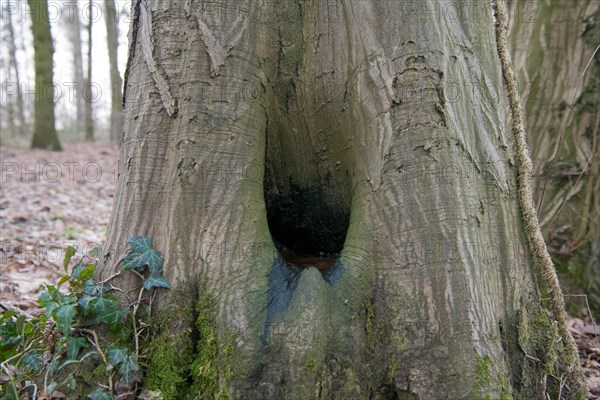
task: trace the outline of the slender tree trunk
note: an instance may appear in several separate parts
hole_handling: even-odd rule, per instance
[[[16,45],[15,36],[11,12],[7,12],[7,23],[6,25],[8,33],[8,56],[9,60],[8,65],[9,71],[12,71],[14,77],[15,91],[15,97],[14,102],[11,102],[11,106],[16,105],[16,119],[17,123],[10,134],[14,135],[19,130],[20,135],[24,135],[26,126],[20,77],[18,63],[16,55]]]
[[[14,136],[16,131],[15,110],[14,91],[11,91],[12,97],[6,96],[6,101],[4,101],[4,107],[0,108],[0,145],[6,143],[5,140]],[[6,89],[8,89],[10,84],[14,84],[14,80],[12,80],[10,64],[7,60],[0,58],[0,71],[5,81]],[[1,35],[4,31],[3,29],[0,33]],[[4,35],[2,35],[2,39],[4,39]],[[5,91],[8,95],[8,90]],[[11,89],[15,90],[12,86]]]
[[[89,18],[87,27],[88,39],[87,75],[86,77],[85,94],[84,93],[85,101],[85,139],[88,141],[94,141],[94,136],[93,104],[92,100],[93,98],[92,79],[92,51],[93,47],[92,42],[92,37],[93,17],[92,13],[94,8],[92,0],[90,0],[88,12],[89,12],[88,18]]]
[[[597,160],[600,155],[600,52],[595,52],[600,42],[600,0],[579,1],[575,4],[568,0],[526,2],[522,0],[512,2],[511,46],[527,110],[528,134],[537,175],[536,188],[540,217],[546,238],[562,272],[563,279],[571,292],[582,291],[588,295],[593,307],[600,313],[600,259],[596,243],[600,241],[600,164]]]
[[[69,21],[69,38],[72,50],[74,66],[74,80],[76,85],[75,96],[75,101],[76,111],[74,125],[77,138],[84,131],[84,116],[85,104],[83,91],[85,87],[86,81],[84,77],[81,32],[80,10],[77,5],[73,5],[74,10]]]
[[[35,117],[33,139],[32,137],[31,148],[43,148],[56,151],[62,150],[55,127],[53,73],[53,44],[48,16],[48,8],[46,0],[27,0],[31,11],[33,42],[34,46],[35,82],[36,86],[35,91],[35,104],[34,111]]]
[[[118,187],[99,279],[113,273],[131,235],[148,235],[165,257],[165,272],[173,288],[158,298],[156,316],[163,329],[152,343],[145,387],[161,390],[166,398],[321,399],[448,399],[507,398],[530,399],[555,398],[561,389],[560,340],[541,306],[522,224],[517,197],[513,148],[504,108],[504,93],[493,29],[492,10],[487,2],[388,1],[220,2],[156,0],[136,3],[125,87],[125,134],[121,150]],[[136,285],[124,277],[120,285]]]
[[[111,95],[111,108],[110,137],[111,141],[116,142],[121,139],[123,128],[122,80],[118,68],[118,21],[115,4],[114,0],[105,0],[105,15],[107,34],[108,51],[110,67]]]
[[[15,106],[14,101],[7,101],[2,109],[0,109],[0,144],[4,144],[6,139],[10,139],[15,136],[16,128],[17,124],[15,114]],[[0,68],[3,72],[5,71],[4,60],[0,60]],[[5,75],[10,80],[10,72]],[[10,71],[7,67],[6,72]],[[5,134],[2,132],[8,132]]]

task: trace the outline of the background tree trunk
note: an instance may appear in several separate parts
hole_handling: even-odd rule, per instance
[[[33,40],[34,48],[35,80],[36,80],[34,116],[34,131],[31,146],[33,148],[43,148],[56,151],[62,150],[55,127],[53,73],[53,45],[48,15],[48,8],[46,0],[27,0],[31,11]]]
[[[110,69],[111,93],[111,110],[110,133],[110,139],[115,142],[119,141],[122,135],[123,127],[122,81],[119,73],[117,56],[118,52],[118,19],[114,0],[105,0],[104,4],[107,35],[107,40]]]
[[[84,130],[84,112],[85,108],[84,89],[87,82],[84,77],[81,32],[80,9],[75,3],[73,6],[73,13],[69,16],[73,17],[68,20],[68,35],[72,50],[73,57],[74,79],[76,86],[74,101],[75,100],[76,111],[74,123],[74,129],[75,137],[81,137],[81,135]]]
[[[546,238],[569,293],[586,293],[595,312],[600,312],[600,245],[600,175],[600,111],[600,52],[594,53],[600,41],[600,0],[586,0],[575,3],[567,0],[539,1],[521,1],[512,1],[511,51],[519,78],[527,113],[528,136],[537,177],[535,194],[540,203],[539,214]],[[583,302],[567,297],[575,307],[571,310],[579,312]]]
[[[111,275],[131,235],[147,234],[165,257],[165,272],[174,289],[159,297],[157,315],[163,330],[152,342],[145,387],[158,388],[171,399],[227,396],[246,399],[283,398],[404,398],[408,399],[511,398],[541,399],[560,391],[560,341],[542,308],[520,220],[511,140],[504,108],[504,92],[494,37],[492,11],[488,2],[387,1],[219,2],[157,0],[136,3],[125,87],[125,134],[120,156],[119,181],[100,278]],[[298,267],[331,263],[328,269]]]
[[[10,101],[8,106],[12,113],[9,119],[9,122],[12,127],[9,130],[11,136],[18,134],[22,136],[26,134],[26,125],[24,111],[24,105],[21,87],[21,81],[19,73],[18,63],[16,53],[16,43],[11,11],[6,13],[6,28],[8,36],[8,77],[13,78],[12,82],[15,86],[15,95]],[[10,2],[8,2],[5,7],[11,7]],[[17,110],[15,112],[11,110]]]
[[[92,0],[90,0],[88,8],[88,22],[87,26],[88,40],[87,74],[86,78],[85,93],[84,95],[85,99],[85,139],[89,141],[94,141],[93,103],[92,102],[93,97],[92,86],[92,42],[93,12],[94,9]]]

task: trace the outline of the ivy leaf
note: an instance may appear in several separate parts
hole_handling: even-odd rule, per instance
[[[53,286],[47,286],[49,295],[50,294],[51,299],[56,302],[61,303],[63,302],[64,298],[63,294],[59,291],[57,287]]]
[[[11,347],[22,339],[18,329],[16,322],[9,318],[0,325],[0,333],[1,331],[0,340],[0,351],[4,351],[6,347]]]
[[[96,267],[94,264],[90,263],[85,266],[85,267],[80,273],[80,279],[86,281],[92,279],[93,276],[95,271]]]
[[[107,354],[109,362],[111,366],[116,366],[120,364],[125,362],[127,359],[128,348],[120,348],[113,345],[107,350]]]
[[[19,348],[19,344],[21,341],[21,337],[17,335],[15,336],[11,336],[4,340],[0,341],[0,358],[5,360],[18,353]]]
[[[109,297],[95,297],[90,303],[91,311],[96,314],[100,315],[108,310],[115,310],[116,301]]]
[[[47,290],[41,293],[38,299],[38,304],[44,308],[49,302],[63,303],[64,297],[54,286],[50,285],[46,285]]]
[[[48,318],[53,316],[54,311],[60,307],[60,306],[58,303],[54,302],[50,302],[46,304],[46,312],[45,314]]]
[[[63,333],[64,335],[69,336],[70,334],[72,324],[77,312],[75,309],[75,304],[65,304],[60,306],[56,312],[54,316],[59,332]]]
[[[101,313],[100,311],[97,316],[96,321],[101,323],[105,323],[109,325],[114,325],[121,321],[122,318],[127,314],[129,310],[126,306],[119,309],[115,309],[114,306],[110,306],[103,309]]]
[[[163,276],[158,274],[151,274],[144,282],[144,289],[149,290],[153,287],[157,287],[170,288],[169,284]]]
[[[26,323],[26,320],[24,315],[19,315],[17,318],[15,325],[16,325],[16,331],[18,335],[23,335],[24,328]]]
[[[66,339],[67,343],[67,355],[68,359],[72,360],[76,359],[81,349],[88,347],[88,343],[86,339],[82,337],[69,337]]]
[[[22,363],[29,367],[33,371],[37,371],[40,369],[42,362],[41,363],[41,358],[43,354],[41,351],[37,350],[33,350],[25,355],[22,359]]]
[[[121,365],[119,369],[123,382],[128,385],[135,381],[140,381],[139,374],[135,373],[139,371],[139,366],[137,360],[137,355],[128,355],[125,360]]]
[[[68,293],[67,295],[63,296],[63,300],[62,300],[61,304],[75,304],[77,301],[77,296],[73,293]]]
[[[92,278],[95,270],[95,265],[90,263],[91,264],[84,264],[81,260],[72,268],[71,278],[78,280],[88,280]]]
[[[80,279],[80,274],[81,272],[85,267],[82,260],[81,260],[75,264],[72,269],[71,274],[72,279]]]
[[[51,297],[49,292],[47,291],[43,291],[38,297],[38,304],[42,307],[44,307],[49,303],[54,301]]]
[[[139,259],[140,259],[140,255],[130,250],[125,256],[122,263],[120,267],[121,270],[129,270],[134,269],[139,271],[142,272],[144,265],[145,264],[140,264]]]
[[[76,249],[71,246],[68,246],[66,250],[65,257],[64,256],[63,264],[65,272],[67,271],[68,265],[71,259],[76,253]]]
[[[84,287],[84,293],[93,296],[99,296],[106,293],[110,290],[110,287],[106,285],[98,283],[94,280],[90,279],[85,282]]]
[[[158,251],[152,248],[150,239],[145,236],[131,237],[128,242],[131,248],[125,256],[122,264],[121,269],[125,270],[130,269],[134,269],[142,271],[144,266],[147,265],[151,273],[160,273],[164,260]]]
[[[137,237],[132,237],[128,239],[128,243],[134,252],[141,254],[147,251],[148,250],[152,250],[151,242],[149,237],[145,236],[135,236]]]
[[[89,294],[85,294],[79,299],[78,304],[83,312],[85,314],[89,313],[92,311],[90,307],[90,302],[98,297],[87,295]]]
[[[63,284],[71,279],[71,276],[67,275],[66,275],[62,277],[61,277],[57,284],[58,287],[62,286]]]
[[[151,274],[158,274],[162,272],[162,267],[164,260],[158,251],[153,249],[150,249],[140,255],[138,263],[142,265],[147,265],[149,269]]]
[[[99,389],[96,389],[88,395],[88,399],[95,400],[112,400],[112,398],[111,394],[98,388]]]
[[[0,317],[0,322],[1,324],[4,320],[8,319],[17,314],[18,313],[14,310],[8,310],[1,314]]]

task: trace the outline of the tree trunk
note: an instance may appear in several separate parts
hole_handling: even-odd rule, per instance
[[[90,0],[88,7],[88,23],[87,27],[88,39],[88,43],[87,72],[85,90],[85,139],[88,141],[94,141],[94,126],[92,101],[93,97],[92,86],[92,38],[93,16],[93,11],[94,9],[92,0]]]
[[[537,175],[536,188],[540,218],[549,246],[558,263],[564,282],[568,284],[569,292],[582,291],[587,294],[593,308],[600,313],[600,255],[599,250],[600,232],[600,164],[596,161],[600,153],[600,85],[598,79],[600,75],[600,52],[594,53],[600,41],[600,0],[579,1],[576,6],[569,0],[525,2],[513,0],[512,9],[511,46],[527,111],[528,134]]]
[[[107,40],[110,69],[111,93],[111,110],[110,133],[110,140],[116,142],[121,139],[123,128],[122,82],[118,67],[118,61],[117,57],[118,51],[118,21],[115,4],[114,0],[105,0],[104,4],[107,35]]]
[[[72,4],[73,11],[70,15],[68,30],[69,28],[69,39],[73,53],[74,80],[75,80],[76,87],[74,99],[75,101],[76,111],[74,124],[76,137],[80,137],[84,129],[84,112],[85,108],[84,93],[86,82],[84,77],[83,66],[82,44],[81,33],[80,10],[76,4]]]
[[[7,18],[8,44],[8,66],[9,76],[11,76],[10,70],[12,70],[14,74],[15,93],[15,98],[9,103],[9,109],[13,109],[16,108],[16,118],[12,118],[10,123],[13,127],[10,131],[10,135],[14,135],[18,132],[21,136],[25,134],[26,130],[26,126],[20,77],[18,63],[16,55],[16,44],[11,11],[6,13]],[[7,3],[6,7],[10,7],[10,3]]]
[[[35,84],[34,131],[31,144],[31,148],[42,148],[57,151],[62,150],[55,127],[54,100],[53,71],[53,45],[48,15],[48,6],[46,0],[27,0],[31,10],[32,26],[32,31],[34,48]]]
[[[120,158],[118,187],[99,279],[112,274],[130,235],[148,235],[165,257],[165,273],[173,288],[158,297],[156,316],[163,330],[152,343],[145,387],[161,390],[167,398],[405,399],[546,398],[546,393],[556,398],[561,387],[560,340],[541,306],[518,205],[513,148],[504,107],[504,90],[494,36],[491,6],[485,2],[320,1],[290,2],[153,0],[136,3],[125,87],[125,131]],[[124,277],[120,285],[135,285]]]

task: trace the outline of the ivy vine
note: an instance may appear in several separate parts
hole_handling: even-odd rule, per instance
[[[140,341],[148,336],[148,325],[144,317],[148,316],[155,293],[158,288],[169,289],[169,284],[163,276],[163,259],[160,253],[152,247],[150,239],[144,235],[128,239],[129,246],[119,263],[118,272],[103,281],[94,280],[96,266],[91,259],[100,255],[100,248],[95,249],[89,256],[82,257],[72,268],[70,274],[65,275],[54,285],[46,285],[38,299],[39,306],[45,308],[45,312],[37,316],[3,306],[0,318],[0,397],[9,400],[18,400],[24,398],[49,398],[60,393],[59,389],[76,390],[77,382],[72,372],[67,375],[57,373],[67,366],[80,363],[89,358],[104,366],[106,381],[97,383],[97,387],[86,396],[92,400],[108,400],[127,393],[133,394],[139,391],[138,384],[142,381]],[[118,287],[113,286],[110,282],[123,272],[134,273],[140,280],[141,286],[136,298],[132,298]],[[72,259],[76,254],[75,248],[67,247],[63,263],[66,274]],[[145,399],[161,399],[161,393],[145,390]]]

